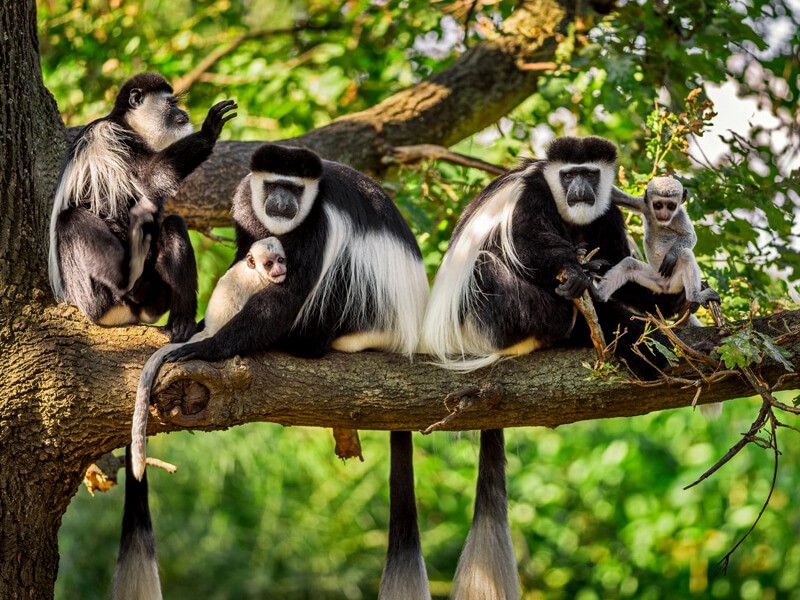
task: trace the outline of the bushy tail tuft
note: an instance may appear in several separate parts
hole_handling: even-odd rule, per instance
[[[379,600],[431,600],[426,570],[422,553],[418,525],[414,491],[411,432],[391,432],[390,514],[389,545],[379,593]]]
[[[126,463],[125,500],[119,556],[114,576],[112,596],[113,600],[162,600],[160,584],[156,552],[148,501],[148,487],[145,473],[140,481],[134,477],[131,458],[131,449],[129,445],[126,449]]]
[[[473,522],[456,570],[451,596],[451,600],[518,600],[521,594],[507,516],[507,500],[505,480],[505,458],[503,429],[482,431],[478,481]]]

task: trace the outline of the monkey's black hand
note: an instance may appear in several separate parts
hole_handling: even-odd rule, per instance
[[[594,259],[582,265],[582,267],[585,273],[591,278],[596,280],[601,279],[604,273],[610,265],[610,262],[604,259]]]
[[[171,343],[181,343],[186,341],[197,331],[197,325],[195,321],[191,316],[177,314],[173,316],[171,315],[165,328],[165,332],[169,337]]]
[[[232,100],[225,100],[214,105],[210,110],[202,126],[200,134],[213,142],[217,140],[225,123],[237,116],[237,113],[226,114],[238,108],[237,104]]]
[[[566,272],[566,278],[561,284],[556,287],[556,293],[565,298],[572,299],[579,297],[591,286],[591,280],[581,267],[572,265],[564,268]]]
[[[664,258],[659,269],[659,274],[666,278],[671,278],[678,260],[679,253],[674,246],[667,253]]]
[[[165,357],[165,361],[172,362],[181,362],[194,359],[207,361],[211,362],[224,359],[228,357],[221,353],[214,342],[213,338],[209,338],[201,341],[185,344],[169,352]]]

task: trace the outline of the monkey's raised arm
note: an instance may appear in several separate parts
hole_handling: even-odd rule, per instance
[[[224,125],[236,116],[232,111],[238,108],[237,104],[231,100],[225,100],[214,105],[209,111],[200,131],[193,133],[174,142],[155,155],[150,163],[150,167],[161,168],[166,164],[170,165],[179,183],[205,161],[211,153]]]
[[[646,206],[644,197],[630,195],[624,192],[615,186],[612,186],[611,195],[611,199],[613,203],[620,206],[624,206],[629,209],[639,213],[644,213]]]

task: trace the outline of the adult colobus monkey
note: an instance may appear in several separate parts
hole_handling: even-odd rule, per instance
[[[273,235],[280,240],[293,265],[283,285],[268,287],[254,295],[239,313],[209,339],[186,344],[170,353],[166,360],[200,359],[213,361],[279,347],[300,356],[320,356],[330,348],[351,353],[370,348],[410,354],[416,349],[429,289],[420,252],[412,232],[385,191],[370,178],[344,165],[320,159],[313,151],[267,143],[253,154],[250,173],[240,184],[232,204],[237,236],[237,260],[241,258],[254,241]],[[383,600],[398,598],[415,600],[429,597],[426,572],[420,549],[411,468],[411,443],[409,432],[392,432],[392,512],[388,555],[380,595]],[[397,478],[407,484],[401,492],[395,487]]]
[[[166,328],[172,342],[187,340],[195,330],[197,277],[195,261],[184,220],[178,216],[161,217],[164,201],[176,192],[181,181],[209,156],[224,124],[236,115],[227,113],[237,107],[233,101],[223,101],[211,108],[200,131],[193,134],[188,114],[180,108],[169,84],[158,74],[144,72],[123,84],[110,114],[89,124],[70,146],[56,193],[50,225],[49,276],[56,300],[74,303],[93,323],[110,326],[156,321],[167,310],[171,311]]]
[[[188,114],[178,107],[170,85],[159,75],[145,72],[130,79],[122,86],[109,115],[89,124],[74,141],[66,157],[55,196],[50,225],[49,274],[55,300],[72,302],[94,323],[110,326],[156,321],[167,310],[171,311],[166,329],[172,341],[185,341],[195,331],[197,277],[195,261],[184,220],[177,216],[162,217],[163,202],[176,191],[181,181],[209,156],[225,122],[234,117],[229,112],[237,106],[231,101],[218,102],[209,112],[200,132],[193,134]],[[126,494],[120,557],[126,556],[129,576],[115,576],[114,599],[151,600],[161,597],[148,504],[146,480],[134,481],[129,460],[131,450],[126,448]]]
[[[588,328],[577,316],[571,299],[579,296],[591,285],[591,272],[605,263],[616,264],[630,254],[622,213],[611,203],[610,194],[615,173],[616,147],[610,142],[598,137],[562,138],[553,141],[544,160],[526,160],[520,167],[496,179],[472,201],[460,218],[434,283],[423,328],[422,349],[434,355],[446,367],[468,371],[489,365],[503,356],[520,355],[559,343],[589,345]],[[457,569],[452,598],[460,600],[476,599],[503,600],[519,598],[520,592],[507,518],[502,431],[482,431],[480,465],[473,523]],[[621,304],[613,301],[595,306],[607,341],[613,339],[618,326],[624,332],[617,342],[617,353],[644,374],[649,374],[630,348],[643,327],[630,319],[631,313]],[[577,256],[578,245],[600,249],[596,261],[582,267]],[[559,285],[555,276],[565,270],[568,278]]]

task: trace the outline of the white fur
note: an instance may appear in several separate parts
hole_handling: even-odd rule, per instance
[[[184,343],[196,342],[213,336],[245,305],[249,298],[272,282],[264,269],[262,257],[275,252],[283,253],[282,246],[277,238],[271,237],[255,242],[249,251],[255,256],[256,269],[249,268],[245,260],[236,262],[219,280],[213,291],[205,312],[205,328]],[[139,379],[133,417],[131,451],[132,469],[136,479],[141,480],[145,472],[147,423],[151,392],[155,379],[169,352],[183,345],[179,343],[167,344],[154,352],[145,364]]]
[[[475,265],[480,258],[495,259],[483,250],[489,240],[496,235],[506,264],[497,260],[497,266],[523,269],[513,245],[511,234],[513,215],[524,185],[521,174],[511,178],[481,205],[471,216],[453,245],[448,250],[436,276],[425,316],[420,351],[434,355],[442,365],[455,370],[473,370],[491,364],[500,358],[498,350],[489,343],[479,324],[469,316],[462,327],[460,316],[466,311],[467,316],[472,314],[471,306],[479,292],[475,278]],[[467,355],[479,356],[473,360],[464,360]],[[451,359],[455,355],[462,359],[457,361]]]
[[[497,520],[485,515],[476,517],[471,528],[460,557],[454,578],[451,600],[518,600],[521,595],[518,576],[515,569],[516,561],[507,520]]]
[[[324,213],[326,218],[327,236],[320,277],[308,296],[293,326],[298,327],[316,318],[325,311],[334,283],[341,280],[343,270],[350,274],[346,304],[341,312],[340,323],[362,323],[365,329],[385,332],[391,335],[391,343],[387,350],[411,355],[417,347],[422,320],[428,295],[428,284],[423,265],[400,241],[384,233],[357,233],[350,217],[329,205],[324,205]],[[366,310],[369,302],[381,309],[376,321],[369,320]]]
[[[185,125],[178,127],[166,127],[164,117],[168,110],[168,99],[174,96],[166,91],[155,94],[147,94],[140,106],[132,109],[126,113],[126,120],[129,126],[141,136],[150,147],[157,151],[161,151],[173,143],[192,133],[193,129],[192,125],[188,121]]]
[[[413,552],[404,557],[404,564],[398,564],[390,570],[385,568],[381,580],[378,600],[430,600],[431,597],[426,569],[421,553]]]
[[[603,215],[608,209],[611,203],[611,192],[615,175],[613,165],[603,162],[589,162],[580,164],[557,162],[548,162],[543,170],[543,174],[553,195],[557,209],[561,217],[565,222],[580,225],[585,225],[594,221]],[[595,203],[591,206],[581,203],[572,206],[568,205],[560,178],[560,170],[566,168],[583,167],[600,168],[600,178]]]
[[[112,596],[112,600],[162,600],[162,595],[158,571],[157,557],[150,555],[145,534],[139,527],[133,532],[132,545],[122,558],[124,559],[117,564],[114,575]]]
[[[251,197],[252,208],[259,221],[266,226],[269,231],[275,235],[280,235],[295,229],[305,220],[312,208],[318,192],[319,180],[315,179],[289,176],[265,172],[253,172],[250,179]],[[291,219],[270,216],[265,212],[264,182],[279,183],[287,183],[304,188],[303,193],[299,201],[298,213]]]
[[[66,301],[66,297],[60,270],[56,226],[59,214],[71,206],[84,205],[94,214],[114,219],[127,208],[127,202],[130,197],[141,197],[142,193],[132,176],[127,149],[120,141],[126,134],[124,129],[111,121],[103,120],[94,124],[79,138],[72,157],[65,167],[57,188],[50,221],[49,275],[51,287],[57,301]]]

